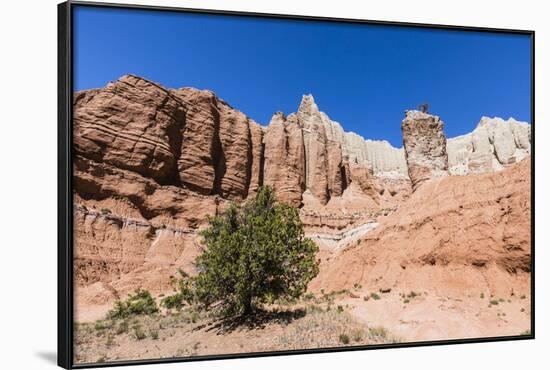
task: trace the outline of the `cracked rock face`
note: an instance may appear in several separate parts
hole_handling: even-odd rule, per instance
[[[281,112],[277,112],[272,118],[264,137],[265,147],[264,183],[273,187],[279,199],[294,206],[301,206],[302,194],[305,189],[305,158],[302,129],[299,127],[296,115],[291,115],[287,118]]]
[[[443,129],[443,121],[437,116],[414,110],[406,112],[406,116],[402,123],[403,140],[405,153],[408,169],[408,173],[412,183],[413,190],[415,190],[424,182],[432,178],[444,176],[448,175],[448,161],[446,145],[446,139]]]
[[[165,184],[177,184],[177,162],[179,155],[179,135],[180,127],[185,118],[185,108],[174,94],[153,83],[134,76],[127,75],[101,89],[87,90],[74,94],[74,145],[76,153],[99,162],[107,163],[121,168],[137,172]]]
[[[203,195],[219,195],[225,198],[244,199],[255,192],[260,185],[262,173],[262,131],[260,126],[241,112],[233,108],[209,91],[190,88],[168,89],[136,76],[127,75],[101,89],[90,90],[77,93],[74,98],[74,137],[76,154],[103,163],[135,172],[152,179],[163,185],[181,186]]]

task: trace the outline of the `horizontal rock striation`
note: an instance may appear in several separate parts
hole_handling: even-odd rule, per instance
[[[167,89],[137,76],[127,75],[103,88],[76,93],[74,99],[74,137],[76,153],[89,159],[139,173],[163,185],[183,186],[202,195],[219,195],[225,198],[244,199],[258,188],[262,175],[262,131],[259,125],[215,96],[212,92],[187,88],[175,90]]]

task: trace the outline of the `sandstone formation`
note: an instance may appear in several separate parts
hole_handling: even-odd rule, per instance
[[[409,176],[412,183],[413,190],[415,190],[425,181],[433,178],[447,175],[448,162],[446,146],[446,139],[443,129],[443,122],[439,117],[418,111],[414,110],[406,112],[406,116],[402,123],[403,140]]]
[[[500,118],[494,118],[482,117],[475,130],[471,133],[447,140],[447,147],[449,166],[449,172],[454,175],[465,175],[471,173],[479,173],[497,171],[501,170],[507,165],[521,161],[530,154],[531,146],[531,140],[530,125],[524,122],[517,121],[512,118],[506,121]]]
[[[74,126],[74,137],[76,153],[90,159],[139,173],[164,185],[182,186],[204,195],[221,195],[222,197],[244,199],[259,186],[262,174],[261,164],[262,158],[261,127],[242,113],[234,109],[210,92],[188,88],[169,90],[137,76],[127,75],[104,88],[75,93]]]
[[[500,172],[465,176],[450,176],[432,179],[419,188],[393,213],[388,215],[375,230],[369,233],[360,244],[352,244],[321,264],[321,272],[311,285],[312,289],[339,290],[361,283],[369,291],[375,291],[382,286],[408,291],[419,288],[447,296],[472,294],[478,297],[481,290],[499,297],[529,294],[529,274],[531,267],[531,250],[530,161],[527,159]]]
[[[102,89],[89,90],[76,93],[74,99],[74,145],[76,153],[99,162],[107,163],[121,168],[131,170],[151,178],[163,184],[177,184],[177,160],[179,156],[179,129],[185,118],[185,110],[178,98],[165,89],[153,83],[137,77],[128,75]]]
[[[264,138],[265,152],[264,183],[273,187],[278,198],[295,206],[301,206],[302,194],[305,189],[305,158],[302,129],[299,127],[296,115],[290,115],[287,119],[280,111],[272,117]]]
[[[524,123],[484,118],[471,134],[445,141],[442,122],[438,117],[414,111],[409,111],[402,125],[404,148],[394,148],[388,142],[365,140],[357,134],[344,131],[341,125],[319,109],[311,95],[304,95],[295,114],[275,113],[267,126],[263,127],[209,91],[191,88],[169,89],[136,76],[127,75],[103,88],[79,92],[74,95],[74,230],[75,312],[77,320],[94,320],[101,317],[115,300],[140,287],[150,290],[156,297],[171,290],[170,279],[180,267],[191,274],[194,270],[193,259],[204,250],[198,231],[206,225],[208,216],[218,214],[232,201],[241,202],[255,195],[261,185],[272,185],[279,199],[300,208],[300,216],[307,234],[321,247],[322,271],[311,288],[343,289],[359,281],[371,286],[383,276],[389,286],[419,270],[428,284],[434,270],[437,278],[443,279],[448,264],[477,278],[486,278],[485,270],[506,277],[525,274],[529,265],[529,162],[523,158],[530,154],[530,126]],[[497,173],[439,178],[447,173],[447,167],[452,175],[503,170]],[[499,282],[488,282],[492,289],[503,289]],[[512,278],[514,287],[520,291],[525,288]]]
[[[178,164],[179,175],[183,185],[202,194],[218,194],[224,197],[245,199],[248,195],[249,190],[258,188],[262,171],[261,166],[262,157],[261,130],[258,124],[230,106],[210,92],[187,88],[172,91],[187,109],[186,118],[181,131],[181,146]]]

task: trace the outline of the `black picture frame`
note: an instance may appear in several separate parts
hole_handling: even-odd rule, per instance
[[[58,338],[57,343],[58,365],[66,369],[81,369],[85,368],[167,363],[257,357],[351,351],[472,343],[535,339],[535,155],[535,31],[450,25],[397,22],[298,15],[274,14],[219,10],[196,9],[158,6],[68,1],[58,4],[58,188]],[[148,10],[153,11],[197,13],[220,15],[234,15],[251,17],[363,24],[393,25],[404,27],[528,35],[531,42],[531,133],[532,137],[531,156],[531,325],[530,334],[524,335],[463,339],[443,340],[327,348],[292,350],[199,356],[178,358],[116,361],[103,363],[73,364],[73,227],[72,160],[72,105],[73,83],[72,67],[73,57],[72,32],[73,28],[72,11],[74,6]]]

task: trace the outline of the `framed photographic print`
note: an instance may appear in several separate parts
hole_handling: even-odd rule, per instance
[[[528,31],[159,7],[91,3],[71,1],[59,4],[59,262],[58,357],[60,367],[72,368],[491,341],[533,339],[534,335],[534,31]]]

